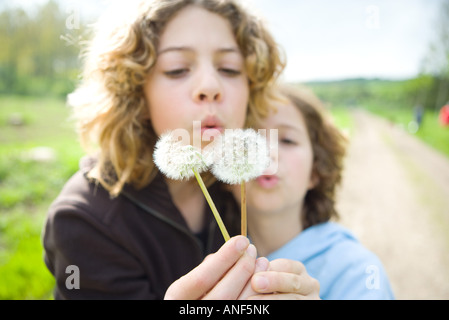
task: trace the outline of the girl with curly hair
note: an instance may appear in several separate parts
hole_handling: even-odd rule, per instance
[[[181,128],[187,130],[191,137],[211,129],[221,130],[244,127],[245,123],[264,116],[277,95],[273,85],[284,64],[275,42],[261,21],[232,0],[147,0],[134,7],[129,3],[120,2],[119,10],[107,13],[99,22],[96,34],[85,50],[85,64],[82,80],[78,88],[69,98],[77,124],[80,140],[91,156],[81,161],[81,169],[68,182],[50,208],[44,232],[45,263],[56,278],[55,299],[233,299],[272,293],[274,298],[283,293],[297,297],[306,297],[317,292],[315,282],[292,261],[268,264],[267,259],[256,259],[256,250],[245,237],[235,236],[225,244],[200,189],[193,180],[176,181],[165,178],[154,165],[152,156],[157,138],[166,131]],[[232,194],[208,178],[210,192],[232,236],[238,233],[238,212]],[[251,278],[256,270],[270,283],[261,293],[253,290]],[[79,270],[77,282],[71,284],[67,270]],[[290,279],[306,278],[309,285],[295,286]],[[194,125],[195,121],[201,121],[200,127]]]
[[[269,116],[256,123],[254,127],[260,129],[274,129],[278,132],[276,141],[268,141],[272,145],[277,145],[277,152],[272,153],[272,163],[266,174],[247,184],[248,224],[249,234],[259,253],[270,260],[282,258],[301,261],[309,274],[320,283],[320,299],[391,299],[393,296],[387,276],[381,263],[376,256],[361,245],[349,231],[331,220],[337,217],[335,202],[336,189],[341,179],[345,151],[346,139],[327,117],[319,99],[309,90],[303,87],[283,86],[281,90],[289,102],[285,104],[278,104]],[[235,197],[240,198],[240,190],[234,190]],[[256,274],[254,281],[259,281]]]

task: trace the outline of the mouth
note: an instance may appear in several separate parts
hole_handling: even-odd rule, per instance
[[[224,131],[224,125],[214,116],[209,116],[207,117],[201,121],[201,133],[202,137],[205,133],[208,137],[216,136],[223,133]]]
[[[278,184],[279,180],[279,178],[275,175],[261,175],[263,176],[259,176],[256,180],[259,186],[265,189],[269,189],[273,188]]]

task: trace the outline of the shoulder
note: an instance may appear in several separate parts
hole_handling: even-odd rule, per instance
[[[110,228],[113,221],[121,216],[120,212],[129,212],[129,203],[122,197],[111,198],[110,193],[98,183],[87,177],[88,170],[85,165],[80,164],[80,168],[66,183],[57,197],[50,206],[48,212],[44,232],[44,240],[47,244],[51,238],[52,240],[59,244],[78,241],[79,237],[88,235],[92,237],[95,235],[102,235],[111,238],[115,228]]]
[[[88,181],[85,177],[83,171],[79,171],[74,174],[64,186],[57,198],[53,202],[49,208],[47,220],[51,220],[56,219],[62,216],[68,215],[83,216],[90,216],[95,219],[99,220],[103,220],[99,211],[94,208],[100,206],[107,208],[110,204],[104,194],[105,193],[103,189]]]
[[[320,295],[322,299],[394,299],[385,269],[376,254],[361,244],[352,232],[340,224],[330,222],[326,222],[307,228],[283,247],[270,255],[268,259],[286,258],[300,261],[305,265],[308,273],[320,282]]]
[[[55,276],[56,282],[55,298],[59,299],[66,298],[104,298],[116,296],[129,297],[134,295],[147,298],[153,294],[149,288],[149,282],[143,277],[144,267],[140,260],[136,258],[139,253],[137,246],[130,239],[130,227],[126,223],[125,217],[134,217],[131,223],[138,225],[138,221],[132,204],[121,196],[111,199],[106,189],[86,178],[85,171],[81,169],[71,177],[49,209],[43,232],[42,239],[45,252],[44,259],[49,270]],[[69,290],[66,286],[67,275],[66,271],[68,266],[77,266],[81,273],[80,286],[83,290]],[[118,279],[131,279],[134,281],[115,281]]]
[[[98,182],[88,178],[88,173],[95,162],[90,158],[83,158],[80,162],[80,168],[66,183],[57,197],[50,206],[48,214],[48,220],[59,216],[68,214],[92,219],[105,224],[111,219],[111,214],[123,199],[122,197],[112,198],[107,190],[102,187]]]
[[[108,233],[107,229],[105,216],[111,206],[110,201],[106,195],[106,191],[92,183],[84,176],[84,172],[80,170],[74,174],[64,186],[57,198],[53,202],[49,208],[47,215],[43,237],[44,242],[44,246],[48,249],[54,246],[61,247],[71,247],[80,240],[81,237],[91,236],[95,234]],[[101,229],[104,231],[99,233],[89,231]],[[103,211],[98,209],[101,207],[105,210]]]
[[[393,295],[387,274],[381,261],[376,254],[360,243],[353,233],[344,227],[338,224],[331,223],[327,227],[330,241],[327,248],[323,253],[323,257],[325,268],[322,272],[323,281],[323,295],[330,299],[393,299]]]
[[[130,223],[136,224],[140,223],[136,218],[137,212],[134,205],[123,196],[112,198],[107,190],[87,176],[86,166],[80,165],[80,169],[68,180],[57,197],[49,207],[43,231],[43,244],[46,251],[47,258],[62,254],[66,259],[73,255],[77,259],[82,247],[86,252],[101,243],[103,248],[117,246],[126,246],[126,235],[129,234],[128,227]],[[127,224],[125,217],[132,220]]]

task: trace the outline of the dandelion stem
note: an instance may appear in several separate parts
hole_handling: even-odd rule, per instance
[[[246,200],[246,184],[244,180],[241,183],[241,234],[246,237],[247,235],[247,219]]]
[[[230,237],[222,220],[208,191],[200,175],[196,170],[192,168],[198,183],[210,207],[225,240],[226,241],[227,241],[231,238]]]

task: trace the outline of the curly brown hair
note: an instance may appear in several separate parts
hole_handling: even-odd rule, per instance
[[[335,126],[320,100],[316,97],[310,89],[300,86],[285,85],[281,87],[281,91],[290,102],[298,108],[304,118],[308,133],[311,143],[314,157],[313,162],[313,175],[318,178],[316,186],[307,192],[304,201],[304,205],[301,218],[302,226],[305,229],[309,227],[338,217],[338,213],[335,207],[336,188],[342,180],[343,163],[346,150],[347,140],[340,130]]]
[[[125,184],[130,184],[137,188],[141,188],[149,184],[157,172],[153,162],[152,155],[157,137],[147,118],[148,110],[143,92],[143,88],[146,76],[157,59],[158,40],[165,26],[176,13],[187,6],[193,5],[202,7],[227,19],[230,23],[241,51],[244,56],[250,91],[248,106],[248,119],[266,115],[269,107],[276,95],[272,85],[285,66],[283,56],[271,35],[259,18],[252,15],[233,0],[145,0],[123,17],[123,12],[107,13],[98,23],[95,37],[90,41],[83,55],[85,59],[82,81],[77,90],[69,96],[69,103],[73,108],[81,143],[88,152],[94,151],[98,160],[96,166],[88,175],[99,182],[114,196],[118,195]]]

